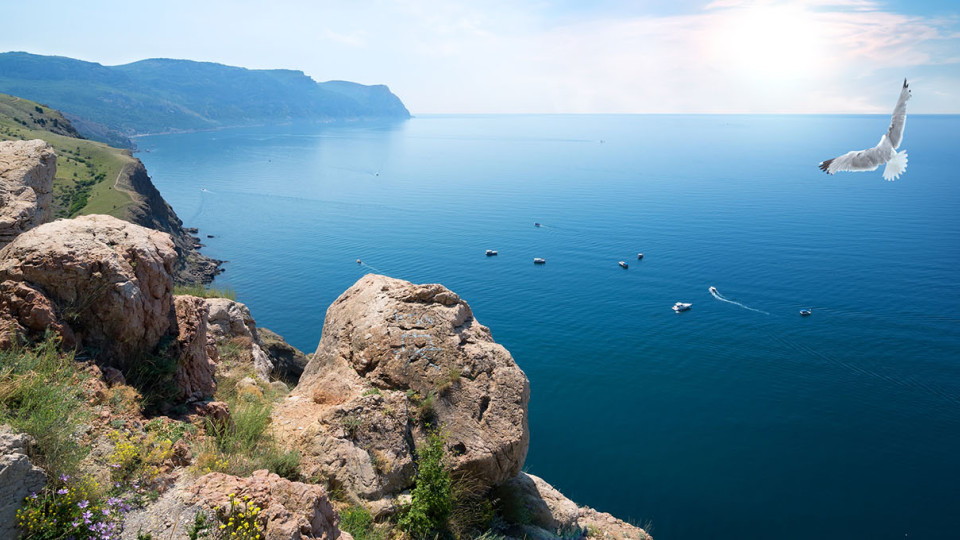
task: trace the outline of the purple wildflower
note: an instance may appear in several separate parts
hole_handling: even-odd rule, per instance
[[[60,477],[61,482],[67,483],[66,482],[69,480],[69,476],[65,474],[61,474]]]
[[[36,492],[31,492],[30,497],[32,499],[36,499],[37,497],[37,496]]]
[[[110,509],[108,508],[104,508],[103,507],[102,512],[104,516],[109,516],[110,514]]]
[[[120,504],[121,500],[119,498],[115,497],[111,497],[106,501],[108,506],[115,506],[119,504]]]
[[[73,521],[71,524],[73,528],[78,528],[80,524],[80,522],[78,521]]]
[[[88,510],[84,512],[81,516],[83,519],[85,524],[90,524],[91,522],[92,512]]]
[[[87,500],[83,500],[77,503],[78,508],[83,509],[88,507],[89,503],[89,501]]]
[[[58,489],[56,493],[59,495],[64,495],[68,493],[69,491],[69,490],[65,488]]]

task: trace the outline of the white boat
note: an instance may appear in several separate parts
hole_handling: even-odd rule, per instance
[[[812,309],[810,308],[806,309],[801,309],[800,312],[799,312],[801,316],[810,316],[812,313]]]
[[[534,264],[545,264],[545,262],[546,262],[544,258],[534,258]]]
[[[716,288],[717,287],[712,286],[708,288],[710,293],[715,295],[719,294]]]
[[[692,305],[693,304],[689,303],[676,302],[674,306],[672,308],[675,312],[679,313],[690,309]]]
[[[486,250],[486,256],[496,256],[498,255],[498,251],[494,250]]]
[[[358,264],[362,264],[362,263],[361,259],[357,259],[356,262]]]
[[[642,260],[644,255],[643,253],[638,253],[637,259],[640,260]]]
[[[624,261],[619,261],[618,263],[620,267],[625,268],[623,269],[628,269],[628,264]]]
[[[541,227],[541,224],[539,222],[535,222],[534,225],[536,227]]]

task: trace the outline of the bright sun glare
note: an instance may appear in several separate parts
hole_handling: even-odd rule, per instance
[[[729,11],[723,22],[714,29],[713,44],[729,68],[742,74],[764,79],[790,80],[813,76],[822,51],[820,45],[822,41],[813,14],[801,8],[784,6],[764,6]]]

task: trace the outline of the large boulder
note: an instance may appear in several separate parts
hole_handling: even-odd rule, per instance
[[[339,519],[323,487],[284,479],[265,470],[258,470],[245,478],[219,473],[209,473],[198,478],[191,475],[183,475],[157,500],[128,514],[125,521],[124,540],[135,540],[149,534],[154,538],[186,538],[198,513],[203,513],[214,520],[214,537],[220,531],[215,517],[231,507],[231,496],[242,506],[258,506],[257,522],[265,540],[352,540],[350,536],[338,530]]]
[[[103,215],[91,215],[68,220],[60,220],[42,225],[22,234],[0,251],[0,282],[23,283],[40,292],[56,307],[58,319],[71,328],[79,343],[96,351],[102,360],[123,366],[144,352],[152,351],[169,329],[172,319],[172,273],[176,255],[168,235]],[[20,319],[8,313],[5,318]]]
[[[304,470],[345,488],[349,494],[363,500],[384,502],[413,484],[415,451],[429,429],[441,427],[454,473],[468,475],[490,487],[515,476],[521,469],[529,444],[527,414],[529,383],[506,349],[494,342],[488,329],[475,321],[471,309],[458,295],[438,284],[420,285],[373,274],[363,277],[335,301],[327,311],[321,342],[292,394],[274,410],[274,425],[280,437],[302,450]]]
[[[53,181],[56,174],[56,154],[49,144],[41,140],[30,141],[0,141],[0,248],[8,244],[17,236],[26,231],[50,220],[52,216],[52,191]]]
[[[26,447],[30,438],[24,434],[14,432],[9,426],[0,425],[0,538],[17,538],[18,532],[16,525],[16,513],[27,496],[42,489],[46,483],[44,471],[31,464],[26,454]]]

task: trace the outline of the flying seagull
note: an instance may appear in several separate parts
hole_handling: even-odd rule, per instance
[[[819,168],[830,175],[838,171],[874,171],[882,164],[887,163],[883,173],[883,178],[889,181],[896,180],[906,169],[908,160],[906,151],[896,151],[902,140],[905,125],[906,113],[906,102],[911,98],[911,91],[905,78],[898,101],[892,114],[891,123],[886,134],[883,135],[877,146],[866,150],[852,151],[838,157],[821,162]]]

